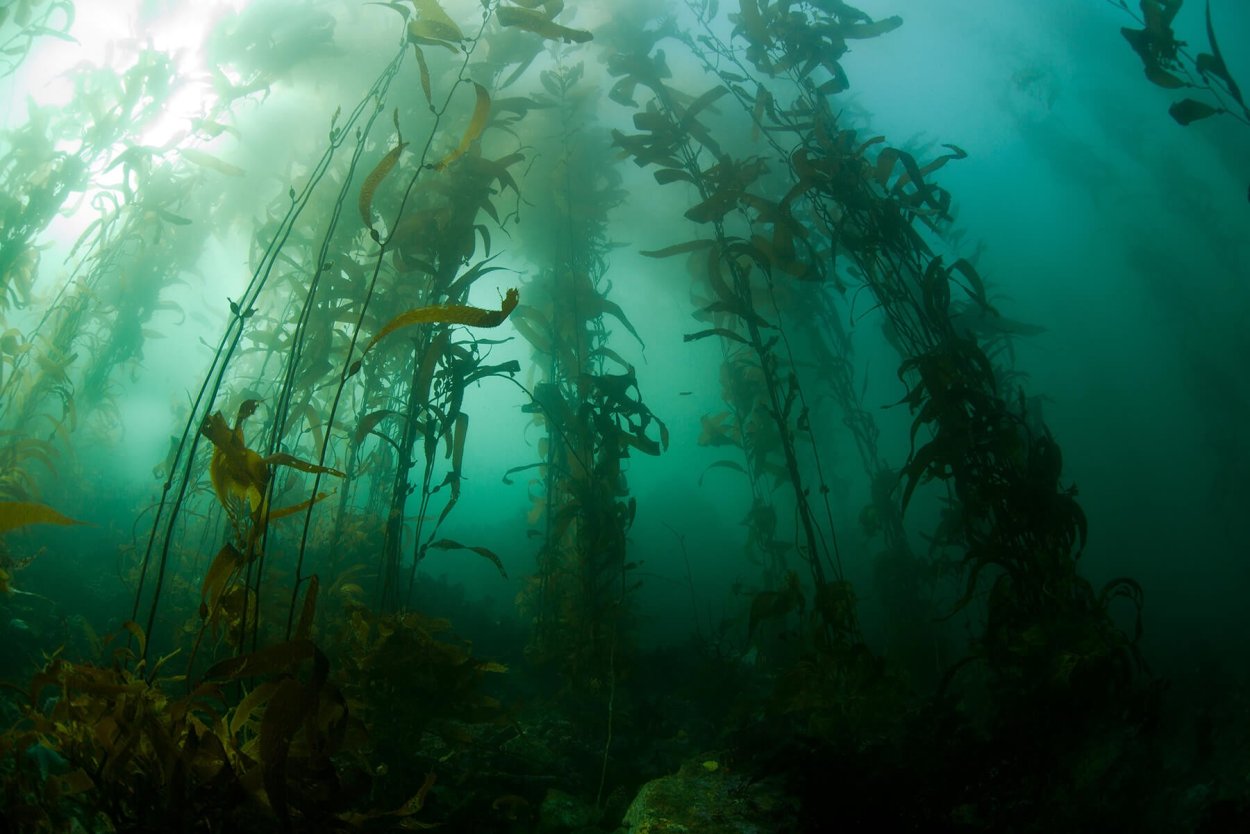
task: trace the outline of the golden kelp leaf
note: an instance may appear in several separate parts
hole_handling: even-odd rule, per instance
[[[702,446],[741,445],[738,437],[739,433],[731,418],[731,414],[728,410],[712,415],[705,415],[701,417],[702,430],[697,445]]]
[[[191,148],[178,149],[178,154],[188,161],[199,166],[211,169],[228,176],[241,177],[245,176],[245,171],[208,153]]]
[[[518,289],[509,288],[498,312],[465,305],[432,305],[410,310],[392,319],[371,339],[362,352],[367,353],[378,341],[395,331],[411,325],[425,323],[459,324],[477,327],[495,327],[502,323],[516,307],[519,299]]]
[[[396,164],[407,143],[401,141],[389,152],[379,162],[368,176],[362,186],[358,201],[358,206],[361,217],[366,226],[372,227],[371,207],[375,191]]]
[[[492,551],[484,547],[473,546],[465,545],[453,540],[447,539],[443,539],[430,543],[429,547],[437,549],[463,549],[472,551],[490,560],[498,569],[502,577],[506,579],[507,575],[500,557]]]
[[[291,467],[312,474],[326,474],[338,477],[345,477],[345,473],[336,469],[307,462],[285,453],[276,453],[262,459],[262,463],[269,465]]]
[[[88,524],[65,516],[49,506],[34,502],[0,501],[0,534],[22,527],[35,524],[54,524],[67,526]]]
[[[464,36],[460,28],[445,12],[436,0],[413,0],[418,13],[418,19],[410,23],[408,29],[410,38],[417,38],[422,40],[457,42],[464,40]],[[446,46],[450,44],[440,44]]]
[[[247,723],[257,708],[267,702],[277,687],[277,683],[273,681],[268,681],[254,688],[243,699],[234,710],[230,718],[229,727],[230,736],[234,738]]]
[[[146,652],[146,637],[141,626],[132,620],[128,620],[122,623],[123,628],[135,638],[139,646],[139,650],[138,654],[141,658]]]
[[[263,460],[258,454],[244,445],[241,424],[230,430],[219,410],[206,418],[200,432],[214,444],[214,452],[210,464],[210,479],[219,501],[227,511],[232,511],[231,497],[245,498],[254,512],[261,506],[264,489],[267,484],[268,472]],[[242,405],[236,423],[242,423],[244,409]]]
[[[588,31],[573,29],[557,24],[542,13],[535,10],[506,6],[502,6],[497,9],[496,16],[501,27],[514,27],[535,33],[546,39],[559,39],[566,43],[578,43],[590,41],[594,36]]]
[[[315,496],[307,500],[297,504],[271,510],[267,518],[271,521],[296,514],[305,510],[309,507],[329,497],[334,493],[331,492],[320,492]]]
[[[433,107],[432,94],[432,87],[430,73],[424,54],[419,45],[414,41],[413,46],[419,70],[422,89],[429,105]]]
[[[457,148],[433,166],[437,170],[442,170],[465,153],[481,134],[485,127],[490,109],[490,97],[486,88],[476,82],[471,82],[475,89],[476,99],[474,112],[469,125]]]

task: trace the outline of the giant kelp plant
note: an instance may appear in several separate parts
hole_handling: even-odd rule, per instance
[[[562,0],[299,5],[267,0],[221,19],[207,41],[213,104],[159,147],[147,132],[191,78],[152,44],[74,72],[75,96],[57,112],[30,105],[27,124],[5,135],[0,263],[4,400],[0,404],[0,605],[28,597],[20,570],[42,556],[33,526],[91,518],[89,499],[57,483],[84,451],[122,443],[123,409],[163,315],[193,316],[174,279],[201,289],[217,310],[173,420],[159,482],[119,557],[129,603],[15,666],[1,744],[6,820],[12,830],[319,831],[427,828],[484,831],[664,830],[649,781],[681,768],[687,830],[835,830],[870,826],[949,831],[1099,830],[1169,818],[1138,797],[1155,780],[1150,735],[1158,691],[1139,655],[1141,587],[1128,577],[1095,588],[1077,570],[1088,528],[1056,439],[1022,388],[985,279],[951,234],[953,195],[937,183],[943,166],[968,156],[954,144],[926,154],[894,146],[841,113],[847,43],[886,37],[903,23],[832,0],[709,0],[566,9]],[[720,399],[690,434],[718,457],[681,475],[687,488],[735,477],[751,576],[713,639],[699,632],[673,667],[637,637],[643,566],[666,558],[630,537],[648,496],[631,493],[631,471],[673,458],[676,428],[644,402],[659,364],[715,343]],[[250,116],[298,85],[308,57],[337,49],[376,74],[322,116],[320,132],[267,159],[264,184],[247,167]],[[652,310],[627,306],[616,212],[645,201],[672,237],[631,254],[662,272],[681,257],[696,326],[642,345]],[[906,457],[894,461],[864,397],[851,320],[879,325],[899,358],[895,381],[911,421]],[[513,613],[484,612],[431,571],[457,553],[523,577]],[[251,272],[227,294],[201,271],[210,243],[233,238]],[[69,275],[54,274],[39,255],[75,208],[93,218],[64,249]],[[498,475],[529,507],[482,522],[488,487],[473,471]],[[56,30],[22,6],[3,31],[21,47]],[[369,17],[368,45],[338,38],[336,18]],[[976,627],[963,642],[946,625],[957,613]]]

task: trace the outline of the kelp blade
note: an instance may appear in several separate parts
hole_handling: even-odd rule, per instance
[[[35,524],[53,524],[65,526],[83,525],[87,523],[66,516],[46,505],[34,502],[6,502],[0,502],[0,535],[14,529]]]
[[[465,153],[482,133],[486,124],[490,109],[490,99],[489,92],[481,85],[472,81],[475,90],[476,98],[474,112],[469,125],[458,147],[434,165],[435,169],[441,171]]]
[[[556,23],[542,13],[535,10],[513,7],[501,6],[496,13],[497,20],[502,27],[514,27],[535,33],[546,39],[561,40],[566,43],[580,43],[592,40],[593,36],[589,31],[573,29]]]
[[[365,354],[379,341],[397,330],[416,324],[427,323],[458,324],[477,327],[495,327],[502,323],[515,308],[519,299],[519,291],[513,288],[508,290],[499,312],[465,305],[432,305],[411,310],[397,316],[387,323],[370,341],[363,350]]]

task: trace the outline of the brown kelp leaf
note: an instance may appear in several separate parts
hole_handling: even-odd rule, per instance
[[[412,389],[416,397],[415,402],[427,402],[438,363],[444,354],[451,336],[450,331],[443,331],[434,338],[422,358],[419,366],[415,385]]]
[[[727,189],[716,192],[700,203],[685,212],[685,217],[696,223],[705,223],[719,221],[728,213],[737,207],[739,198],[743,195],[741,191]]]
[[[1229,72],[1216,39],[1211,15],[1210,0],[1207,1],[1206,8],[1206,27],[1211,54],[1200,54],[1197,59],[1196,64],[1200,72],[1213,74],[1222,79],[1233,98],[1247,110],[1241,91]]]
[[[201,587],[201,601],[199,612],[201,619],[206,619],[214,608],[231,576],[244,562],[244,556],[230,543],[226,543],[218,552],[205,575]]]
[[[721,468],[730,469],[747,475],[747,473],[744,467],[740,464],[734,461],[726,459],[722,459],[714,462],[706,467],[701,474],[697,483],[701,487],[708,472],[715,468]]]
[[[317,649],[311,641],[298,639],[268,646],[246,655],[226,659],[215,664],[204,673],[204,680],[235,680],[247,677],[292,672],[304,661],[313,657]]]
[[[361,218],[365,225],[372,228],[372,202],[377,188],[394,167],[407,144],[401,138],[397,145],[382,158],[368,176],[361,189],[358,200],[358,206]]]
[[[726,328],[711,328],[696,332],[683,335],[683,342],[691,342],[714,336],[749,345],[750,343],[746,338]]]
[[[427,547],[438,549],[460,549],[469,550],[478,554],[486,558],[496,566],[503,578],[507,578],[506,572],[500,557],[492,551],[484,547],[473,546],[465,545],[453,540],[447,539],[443,539],[430,543]]]
[[[662,168],[655,171],[653,175],[657,183],[662,185],[671,183],[676,181],[695,182],[694,176],[685,171],[680,169],[666,168]]]
[[[517,289],[511,288],[507,292],[499,311],[492,311],[465,305],[432,305],[411,310],[397,316],[387,323],[369,342],[362,353],[366,353],[379,341],[395,331],[411,325],[425,323],[459,324],[477,327],[495,327],[502,323],[515,308],[520,295]]]
[[[443,170],[466,152],[481,134],[486,125],[490,109],[490,96],[486,88],[476,82],[470,82],[474,85],[476,95],[475,108],[470,123],[457,148],[433,166],[435,170]]]
[[[509,476],[517,473],[547,465],[545,461],[538,462],[522,465],[510,468],[504,474],[502,480],[503,484],[512,485],[515,483]]]
[[[286,766],[293,737],[301,725],[308,710],[315,702],[315,695],[310,697],[298,679],[289,677],[281,681],[270,698],[261,719],[258,750],[262,769],[262,779],[269,802],[284,830],[291,830],[287,799],[287,781]]]
[[[874,22],[845,24],[838,27],[837,34],[844,39],[866,39],[880,36],[900,27],[904,21],[898,16],[892,16],[887,18],[883,18]]]
[[[319,589],[319,575],[313,574],[308,581],[308,587],[295,633],[296,639],[308,639],[311,634],[311,630],[315,616],[316,602]]]
[[[496,16],[501,27],[514,27],[537,34],[546,39],[561,40],[565,43],[580,43],[592,40],[593,36],[589,31],[573,29],[556,23],[546,15],[536,10],[507,6],[502,6],[497,9]]]
[[[71,796],[91,790],[95,787],[95,783],[87,773],[81,768],[77,768],[55,778],[59,783],[59,796]]]
[[[369,434],[373,432],[379,423],[388,416],[403,417],[400,412],[388,409],[379,409],[362,417],[351,439],[354,445],[360,445]]]
[[[593,310],[595,315],[610,315],[617,319],[645,349],[645,344],[619,305],[602,296],[596,296],[582,302],[585,306]]]
[[[1169,108],[1169,114],[1181,125],[1187,125],[1195,121],[1225,112],[1223,108],[1214,107],[1198,100],[1187,98],[1172,104]]]
[[[1157,64],[1150,64],[1145,67],[1145,74],[1148,79],[1156,85],[1166,89],[1176,89],[1188,86],[1187,82],[1174,74],[1166,70]]]
[[[656,250],[649,250],[639,251],[640,255],[653,258],[665,258],[680,254],[702,250],[716,245],[716,241],[712,239],[694,240]]]
[[[35,502],[0,501],[0,534],[22,527],[35,524],[53,524],[65,526],[82,525],[87,523],[65,516],[51,507]]]

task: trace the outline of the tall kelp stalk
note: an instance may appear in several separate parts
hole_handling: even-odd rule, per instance
[[[583,80],[584,64],[561,52],[554,67],[539,75],[550,108],[530,119],[528,138],[546,151],[527,175],[526,182],[535,184],[534,211],[545,220],[541,229],[526,236],[525,249],[539,271],[524,287],[525,302],[514,312],[514,325],[534,349],[536,373],[532,404],[526,408],[546,433],[539,445],[542,462],[514,468],[513,472],[538,468],[531,521],[541,528],[537,570],[518,599],[532,626],[526,655],[539,666],[557,671],[565,698],[595,724],[606,702],[607,726],[600,794],[610,748],[616,683],[630,656],[630,594],[639,584],[630,576],[637,563],[628,557],[627,535],[637,511],[627,480],[626,463],[632,452],[658,456],[668,443],[668,430],[643,402],[634,367],[612,345],[613,329],[620,328],[641,345],[641,340],[624,310],[611,299],[609,214],[625,197],[606,131],[594,124],[597,88]]]
[[[634,117],[635,134],[614,133],[614,141],[641,167],[655,165],[658,184],[685,182],[695,186],[698,203],[684,213],[687,219],[708,229],[710,236],[643,253],[656,257],[699,252],[698,270],[712,295],[698,312],[713,326],[685,337],[689,341],[716,336],[726,341],[725,395],[732,411],[705,419],[703,443],[743,447],[754,499],[747,521],[756,549],[766,556],[783,588],[759,594],[752,607],[752,629],[763,621],[798,613],[821,641],[855,656],[862,652],[853,592],[844,575],[826,479],[816,446],[801,451],[799,438],[811,435],[810,406],[793,364],[788,335],[773,303],[773,282],[780,271],[805,271],[802,261],[816,262],[813,251],[796,252],[793,247],[807,243],[780,222],[771,223],[772,204],[748,191],[766,174],[767,166],[760,156],[733,157],[700,119],[729,90],[719,85],[697,96],[678,92],[665,81],[670,75],[663,51],[621,52],[609,57],[608,69],[617,79],[609,96],[621,103],[637,106],[634,97],[641,87],[654,94]],[[789,487],[795,524],[792,531],[782,530],[766,478]],[[789,553],[797,553],[807,573],[816,602],[808,616],[801,583],[786,562]],[[775,234],[766,240],[753,230],[756,223],[774,224]]]
[[[1140,611],[1141,590],[1131,579],[1118,579],[1097,590],[1077,574],[1076,563],[1085,542],[1086,522],[1072,488],[1061,485],[1062,459],[1059,446],[1021,392],[1003,390],[1004,370],[995,366],[978,335],[957,312],[971,310],[994,317],[982,280],[970,263],[960,258],[948,265],[926,243],[926,229],[939,229],[949,222],[950,193],[925,179],[949,160],[964,156],[958,147],[922,166],[909,154],[839,125],[829,99],[848,84],[837,62],[850,38],[881,34],[898,25],[898,19],[875,21],[841,3],[836,13],[805,6],[802,26],[781,10],[790,6],[744,0],[733,35],[750,67],[786,88],[789,102],[759,83],[730,87],[762,129],[795,142],[785,161],[793,180],[784,208],[806,210],[809,231],[826,239],[829,257],[844,257],[886,316],[888,333],[905,358],[898,372],[908,391],[902,400],[914,412],[913,447],[901,474],[901,508],[905,510],[919,485],[936,479],[946,486],[944,522],[937,535],[942,546],[960,554],[967,584],[956,609],[969,604],[986,582],[985,630],[975,644],[973,658],[984,662],[990,674],[995,709],[1005,725],[1018,729],[1041,713],[1075,729],[1122,709],[1136,682],[1136,635],[1125,635],[1114,623],[1108,606],[1123,597]],[[822,66],[830,77],[819,84],[812,72]]]
[[[934,683],[941,674],[945,655],[935,596],[935,568],[915,553],[904,530],[903,515],[896,498],[897,472],[879,452],[877,422],[863,406],[863,386],[857,386],[852,338],[840,322],[844,315],[855,319],[853,298],[847,306],[847,285],[837,263],[838,245],[819,211],[803,211],[801,180],[793,160],[802,158],[801,144],[764,116],[780,106],[770,90],[754,76],[750,48],[745,55],[724,40],[716,25],[714,4],[686,2],[698,32],[681,38],[689,52],[720,85],[704,95],[710,101],[730,95],[739,115],[751,120],[751,146],[767,148],[764,156],[752,157],[761,170],[749,193],[741,183],[739,222],[747,222],[749,258],[759,271],[761,295],[778,321],[774,348],[783,352],[799,409],[794,425],[796,437],[814,445],[813,467],[830,520],[830,489],[818,454],[829,439],[811,426],[830,423],[834,416],[818,412],[803,393],[805,386],[817,385],[815,398],[831,396],[869,482],[869,499],[857,518],[863,533],[870,538],[881,536],[883,546],[873,561],[878,597],[887,621],[886,656],[912,677]],[[746,3],[734,17],[739,35],[744,27],[763,26],[766,17],[777,27],[795,26],[787,54],[774,57],[775,67],[823,95],[836,95],[850,85],[837,62],[845,43],[827,42],[830,20],[807,7],[814,30],[806,33],[794,18],[782,24],[782,4],[770,8]],[[737,335],[712,329],[686,336],[688,340],[719,334],[728,360],[722,374],[731,411],[705,417],[701,445],[740,445],[748,438],[740,427],[760,423],[749,419],[749,399],[732,396],[733,380],[742,380],[742,358],[750,356]],[[691,250],[690,269],[709,291],[695,316],[715,324],[721,285],[709,280],[717,261],[703,265],[695,242],[643,254],[659,257]],[[756,601],[751,624],[788,615],[801,600],[776,573],[771,582],[784,590],[764,592]],[[849,26],[831,27],[842,38],[866,39],[883,35],[898,25],[896,17],[874,22],[846,7],[843,12],[855,18]],[[761,518],[775,525],[775,512],[760,504],[761,473],[750,452],[746,457]],[[681,179],[661,170],[654,175],[661,185]],[[728,210],[733,190],[723,190],[718,203]],[[809,82],[813,72],[827,76],[819,86]],[[738,468],[734,461],[717,461],[712,466]],[[809,357],[807,371],[795,355]],[[787,336],[787,320],[796,337]]]

